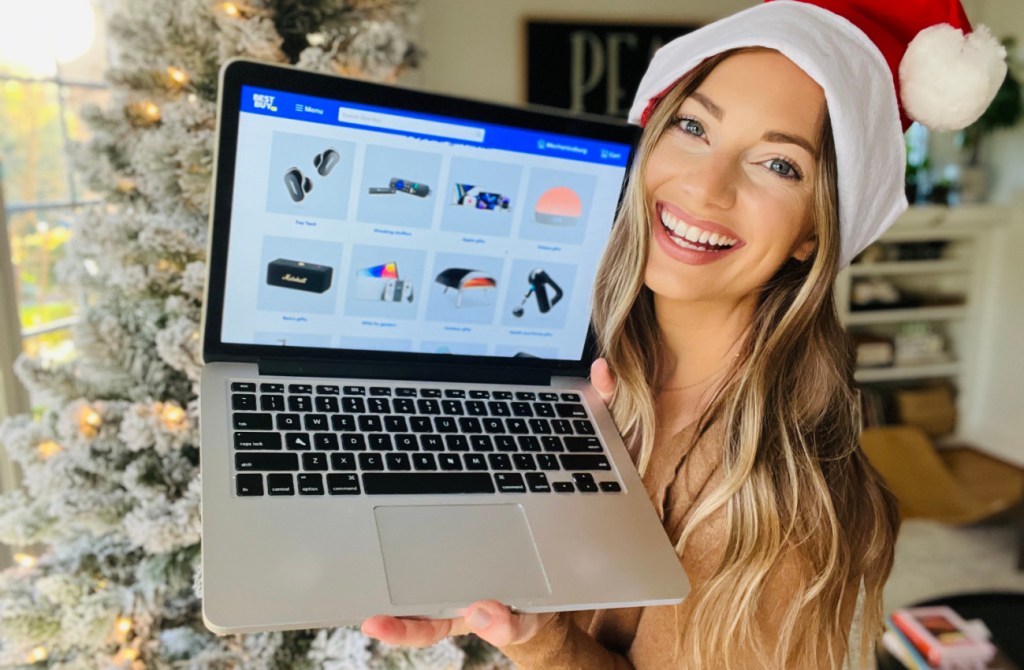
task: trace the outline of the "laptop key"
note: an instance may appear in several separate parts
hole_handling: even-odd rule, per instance
[[[276,415],[276,425],[279,430],[301,430],[300,418],[298,414],[288,413],[281,413]]]
[[[234,432],[234,445],[236,449],[255,450],[280,450],[282,447],[281,437],[279,433],[271,432]]]
[[[496,473],[494,477],[499,491],[503,493],[525,493],[527,489],[524,481],[522,475],[515,473]]]
[[[462,433],[481,433],[483,430],[480,420],[474,417],[463,417],[458,420],[460,429]]]
[[[334,452],[338,451],[338,436],[332,432],[313,432],[313,449],[324,452]]]
[[[533,392],[521,391],[515,392],[515,398],[520,401],[532,401],[536,399],[536,394]]]
[[[559,403],[555,405],[556,414],[561,418],[587,418],[587,414],[585,409],[582,404],[574,403]]]
[[[513,402],[511,405],[512,414],[517,417],[533,417],[533,412],[530,403],[526,402]]]
[[[393,449],[392,440],[390,435],[382,433],[376,433],[368,435],[369,449],[377,451],[389,451]]]
[[[551,492],[551,487],[544,472],[530,472],[526,473],[525,477],[529,491],[535,493],[544,493]]]
[[[573,425],[577,434],[582,435],[595,435],[595,429],[589,420],[574,420]]]
[[[581,400],[580,395],[576,393],[562,393],[560,398],[564,401],[571,402],[580,402]]]
[[[416,412],[415,402],[409,398],[396,398],[393,403],[394,412],[404,414],[412,414]]]
[[[384,416],[384,424],[386,432],[397,433],[408,432],[407,422],[404,416]]]
[[[573,476],[574,481],[577,488],[580,492],[588,493],[597,492],[598,488],[592,474],[588,473],[574,473]]]
[[[260,383],[260,391],[263,393],[270,393],[279,394],[284,393],[285,388],[284,384],[276,383]]]
[[[537,395],[541,401],[551,402],[552,401],[558,401],[559,399],[558,394],[550,392],[542,392]]]
[[[493,451],[494,447],[490,436],[486,435],[470,435],[470,441],[473,451]]]
[[[521,451],[526,452],[538,452],[542,451],[540,442],[536,436],[532,435],[522,435],[517,437],[517,442]]]
[[[367,405],[370,412],[374,414],[390,414],[391,410],[388,398],[374,397],[367,400]]]
[[[556,456],[552,454],[538,454],[536,458],[540,467],[542,470],[551,471],[560,470],[561,468]]]
[[[364,435],[357,433],[344,433],[340,435],[341,448],[348,451],[362,451],[366,449],[365,439]]]
[[[448,451],[459,452],[465,452],[470,450],[469,441],[465,435],[455,434],[444,435],[445,444]]]
[[[342,410],[347,413],[352,414],[366,414],[366,408],[364,399],[360,397],[342,397]]]
[[[475,453],[468,453],[464,455],[464,462],[467,470],[488,470],[489,467],[483,454]]]
[[[416,397],[417,393],[415,388],[401,387],[395,389],[395,395],[401,397]]]
[[[619,483],[615,481],[603,481],[598,484],[602,492],[610,493],[621,492],[621,487]]]
[[[406,471],[411,470],[411,464],[409,456],[407,453],[389,453],[385,455],[385,460],[386,466],[389,471]]]
[[[315,431],[325,431],[329,429],[327,415],[323,414],[306,414],[304,417],[304,423],[306,430]]]
[[[505,433],[506,431],[503,423],[500,418],[485,418],[482,422],[485,431],[490,434]]]
[[[369,452],[358,454],[358,461],[360,469],[364,471],[369,471],[384,470],[384,465],[382,455],[377,453]]]
[[[348,385],[349,386],[344,386],[343,391],[346,396],[366,396],[366,389],[364,386]]]
[[[433,471],[438,469],[437,463],[434,455],[429,453],[417,453],[412,455],[412,459],[415,469],[419,471],[429,470]]]
[[[415,435],[411,434],[396,434],[394,438],[395,445],[398,450],[407,451],[418,451],[419,449],[418,442]]]
[[[314,404],[317,411],[332,414],[337,414],[340,410],[339,402],[337,397],[329,396],[319,396],[315,398]]]
[[[294,495],[295,493],[293,476],[290,474],[269,474],[267,477],[267,486],[269,495],[273,496],[278,495]]]
[[[553,485],[554,491],[558,493],[571,493],[575,490],[574,486],[572,482],[555,482]]]
[[[236,393],[231,395],[232,409],[236,410],[251,411],[256,410],[256,396],[253,394]]]
[[[508,391],[496,391],[492,393],[492,397],[497,400],[512,400],[513,396],[512,392]]]
[[[234,392],[254,393],[256,389],[255,383],[251,382],[232,382],[230,386],[230,390]]]
[[[290,412],[312,412],[312,400],[310,396],[300,395],[295,396],[289,396],[287,400],[287,405]]]
[[[463,469],[461,458],[458,454],[449,453],[438,454],[438,463],[441,470],[451,471]]]
[[[441,413],[439,401],[433,399],[419,399],[416,404],[420,414],[436,415]]]
[[[533,456],[531,454],[517,453],[512,455],[513,462],[517,470],[537,470],[537,466]]]
[[[358,417],[357,422],[360,431],[365,432],[383,432],[383,424],[380,417],[376,415],[364,415]]]
[[[273,426],[270,413],[249,413],[237,412],[232,414],[232,424],[235,429],[256,430],[271,430]]]
[[[495,493],[495,488],[490,474],[483,472],[449,472],[427,473],[367,473],[362,476],[363,487],[366,493],[371,495],[382,494],[460,494]]]
[[[235,468],[239,471],[299,471],[298,455],[290,453],[267,453],[263,452],[249,453],[235,452]]]
[[[423,451],[444,451],[445,447],[441,436],[436,434],[421,434],[419,437],[420,446]]]
[[[551,418],[555,418],[555,411],[553,405],[541,402],[533,403],[533,411],[538,417]]]
[[[312,394],[312,385],[302,384],[288,384],[288,392],[291,394]]]
[[[560,438],[556,436],[541,436],[541,443],[546,452],[562,452],[564,449]]]
[[[323,478],[321,474],[317,473],[303,473],[298,476],[298,491],[300,495],[324,495]]]
[[[603,448],[599,439],[595,436],[587,437],[565,437],[563,441],[565,447],[568,452],[602,452]]]
[[[491,416],[506,417],[511,416],[511,410],[508,403],[506,402],[495,400],[487,402],[488,409]]]
[[[574,431],[570,422],[564,419],[553,419],[550,423],[554,432],[559,435],[572,435]]]
[[[236,477],[236,492],[238,496],[264,496],[263,475],[256,473],[249,473],[247,474],[238,474]]]
[[[611,468],[609,461],[604,455],[594,455],[566,454],[560,456],[561,464],[564,469],[571,471],[594,470],[610,470]]]
[[[496,449],[503,452],[514,452],[519,450],[514,436],[510,435],[497,435],[493,438]]]
[[[260,396],[260,409],[267,411],[284,411],[285,407],[284,396],[275,394],[268,394]]]
[[[425,388],[420,390],[418,395],[422,398],[439,398],[443,395],[440,389],[430,388]]]
[[[530,432],[525,419],[519,418],[510,418],[505,420],[508,432],[516,435],[526,434]]]
[[[392,396],[392,391],[390,387],[378,387],[370,387],[369,391],[371,396]]]
[[[469,398],[474,399],[486,399],[490,398],[490,392],[485,390],[469,390]]]
[[[466,397],[466,392],[462,389],[446,389],[444,392],[444,397],[449,398],[455,398],[460,399]]]
[[[502,453],[493,453],[488,455],[488,461],[492,470],[512,470],[512,464],[508,454]]]
[[[348,415],[336,414],[331,417],[331,423],[332,429],[336,432],[354,432],[356,429],[355,417]]]
[[[355,454],[349,453],[341,452],[330,454],[330,459],[331,469],[341,471],[352,471],[356,470],[356,463]]]
[[[539,419],[536,418],[527,420],[531,433],[539,435],[550,435],[552,431],[550,424],[546,419]]]
[[[434,418],[434,426],[436,431],[442,433],[455,433],[458,429],[455,419],[445,416],[439,416]]]
[[[289,450],[309,450],[311,447],[311,442],[308,436],[304,433],[286,433],[285,436],[286,445]]]
[[[330,495],[352,495],[360,493],[360,486],[357,474],[337,473],[327,474],[327,490]]]
[[[417,416],[409,417],[409,422],[412,432],[424,433],[433,431],[433,425],[429,417]]]
[[[316,393],[320,395],[327,395],[336,396],[340,394],[340,390],[339,386],[335,385],[316,385]]]
[[[476,417],[488,415],[487,407],[482,400],[470,400],[465,403],[466,411],[468,415]]]
[[[303,470],[310,471],[326,471],[328,468],[328,460],[327,455],[319,452],[302,453],[302,460]]]
[[[443,400],[441,403],[442,411],[445,415],[452,416],[460,416],[464,414],[463,406],[461,400]]]

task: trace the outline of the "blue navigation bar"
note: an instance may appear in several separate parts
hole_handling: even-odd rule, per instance
[[[345,102],[243,85],[241,112],[251,113],[342,127],[349,127],[421,139],[440,141],[489,149],[503,150],[622,167],[627,165],[630,147],[624,144],[598,141],[553,133],[524,130],[512,127],[381,107]]]

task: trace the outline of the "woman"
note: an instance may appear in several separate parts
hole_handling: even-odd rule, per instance
[[[520,668],[835,668],[848,656],[847,642],[859,593],[863,592],[861,655],[882,628],[882,587],[890,571],[898,522],[896,503],[858,448],[859,416],[850,347],[836,316],[832,286],[838,269],[885,229],[907,205],[902,195],[901,116],[885,62],[849,19],[807,3],[779,2],[760,6],[683,38],[660,51],[642,85],[632,114],[646,126],[615,229],[597,279],[594,321],[603,355],[591,374],[632,450],[651,498],[691,580],[692,591],[680,606],[537,615],[516,614],[494,601],[475,602],[458,621],[417,621],[375,617],[364,623],[363,632],[388,642],[421,645],[471,631],[499,646]],[[845,38],[854,67],[816,68]]]

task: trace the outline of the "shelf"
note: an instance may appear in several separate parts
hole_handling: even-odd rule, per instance
[[[866,368],[855,371],[855,380],[862,383],[906,380],[953,376],[960,373],[960,365],[955,362],[937,364],[881,368]]]
[[[917,261],[899,261],[855,264],[849,266],[849,272],[851,276],[904,275],[931,274],[944,274],[965,273],[971,271],[968,261],[953,259],[951,260]]]
[[[846,325],[863,325],[917,321],[953,320],[966,318],[967,308],[961,304],[956,306],[930,307],[882,310],[854,311],[849,313],[845,320]]]

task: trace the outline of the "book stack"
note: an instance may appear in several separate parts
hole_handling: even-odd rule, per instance
[[[883,636],[883,644],[888,652],[909,670],[1020,670],[1017,666],[1005,658],[988,639],[988,630],[981,621],[965,621],[951,608],[942,606],[898,609],[886,620],[886,630]]]

